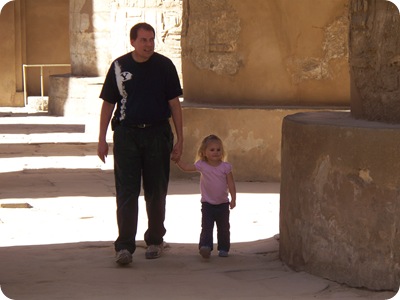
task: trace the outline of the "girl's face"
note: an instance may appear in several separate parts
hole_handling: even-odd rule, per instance
[[[212,142],[208,143],[207,147],[206,147],[204,155],[207,159],[208,162],[213,163],[213,162],[218,163],[222,161],[222,146],[220,142],[215,141]]]

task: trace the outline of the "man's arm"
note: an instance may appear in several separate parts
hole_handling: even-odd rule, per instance
[[[180,158],[182,154],[183,148],[183,121],[181,105],[178,97],[175,98],[169,101],[169,105],[171,110],[172,117],[174,124],[177,140],[174,146],[173,150],[171,154],[171,159],[175,162],[179,161]]]
[[[108,153],[108,148],[109,150],[108,144],[106,141],[106,136],[111,117],[114,110],[115,104],[112,104],[106,101],[103,101],[103,104],[101,110],[100,116],[100,120],[99,137],[97,153],[99,158],[105,163],[105,158],[107,157]]]

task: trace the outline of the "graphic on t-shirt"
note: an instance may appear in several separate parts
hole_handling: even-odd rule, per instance
[[[114,65],[116,80],[119,92],[122,97],[121,101],[120,116],[120,121],[124,120],[126,116],[126,109],[127,97],[127,93],[125,89],[125,82],[132,79],[132,77],[133,77],[131,73],[126,71],[123,72],[121,66],[117,60]]]

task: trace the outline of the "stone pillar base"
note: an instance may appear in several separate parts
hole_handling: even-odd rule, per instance
[[[315,113],[301,113],[285,117],[283,122],[282,141],[282,162],[280,226],[280,258],[291,267],[355,287],[363,287],[375,290],[398,290],[400,281],[400,126],[352,119],[348,112],[319,112]]]
[[[102,101],[99,98],[100,93],[104,79],[103,77],[75,77],[70,74],[65,74],[61,75],[52,75],[49,79],[49,93],[48,108],[49,114],[59,116],[98,116],[100,111]]]

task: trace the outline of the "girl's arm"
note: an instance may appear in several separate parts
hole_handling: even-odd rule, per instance
[[[197,170],[194,164],[190,164],[182,161],[183,160],[180,160],[176,162],[177,166],[183,171],[188,172],[196,172]]]
[[[229,192],[231,196],[230,207],[232,210],[236,205],[236,188],[234,179],[233,174],[231,171],[228,175],[227,173],[227,183]]]

